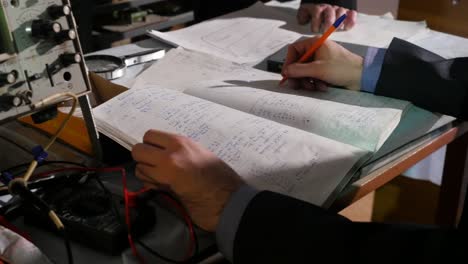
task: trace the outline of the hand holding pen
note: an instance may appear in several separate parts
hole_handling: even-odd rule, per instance
[[[324,82],[338,86],[343,86],[355,90],[359,90],[362,71],[363,58],[347,50],[338,44],[332,41],[325,41],[328,37],[345,19],[347,15],[342,15],[329,30],[320,37],[315,37],[294,43],[289,46],[288,53],[282,70],[283,79],[279,84],[283,84],[287,79],[289,87],[294,88],[302,88],[316,90],[323,90],[327,88]]]

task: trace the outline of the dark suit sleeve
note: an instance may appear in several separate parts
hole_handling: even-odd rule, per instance
[[[371,223],[354,223],[341,216],[337,215],[315,206],[283,195],[265,191],[256,195],[245,210],[238,228],[234,244],[234,263],[403,263],[452,263],[455,258],[466,259],[466,236],[461,231],[409,226]]]
[[[407,100],[420,107],[428,110],[454,116],[468,121],[468,58],[463,58],[445,59],[437,55],[408,42],[395,38],[390,45],[386,53],[379,78],[376,87],[375,94],[400,99]]]
[[[356,10],[357,6],[356,4],[356,0],[302,0],[301,3],[301,4],[312,3],[317,4],[322,3],[340,6],[346,8]]]

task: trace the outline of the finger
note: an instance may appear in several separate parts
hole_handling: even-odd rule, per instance
[[[148,181],[141,179],[140,179],[142,182],[144,187],[153,189],[157,190],[160,189],[160,186],[157,184],[153,182]]]
[[[301,6],[298,11],[297,14],[297,20],[300,25],[303,25],[309,22],[311,18],[310,15],[309,7],[307,6]]]
[[[353,10],[348,10],[347,13],[347,17],[344,22],[344,29],[347,30],[348,30],[354,27],[356,23],[357,19],[357,12]]]
[[[325,5],[314,5],[314,7],[310,9],[311,23],[311,30],[316,33],[320,31],[320,27],[322,23],[322,13],[327,6]]]
[[[154,166],[161,162],[159,161],[168,153],[164,150],[159,148],[152,145],[144,144],[141,143],[134,145],[132,149],[132,155],[133,159],[139,163],[141,163],[153,166]]]
[[[166,149],[176,145],[178,135],[163,131],[157,130],[151,129],[153,130],[148,130],[145,134],[143,138],[143,142],[147,144],[150,144],[156,147]]]
[[[288,47],[288,51],[284,64],[283,63],[282,75],[285,76],[285,70],[290,64],[298,62],[302,55],[306,53],[310,46],[314,43],[320,38],[317,37],[313,37],[305,40],[299,41],[292,44]]]
[[[288,51],[286,56],[285,61],[282,68],[282,75],[285,76],[285,69],[292,63],[294,63],[298,61],[301,55],[298,50],[298,48],[297,46],[301,44],[292,43],[294,44],[289,45],[288,47]]]
[[[323,19],[323,30],[327,30],[335,21],[336,20],[335,11],[333,7],[331,6],[327,6],[323,11],[322,15]]]
[[[347,13],[348,10],[345,8],[341,7],[337,7],[335,11],[335,17],[338,18]],[[345,24],[343,22],[338,29],[343,30],[345,28]],[[349,18],[345,19],[345,22],[347,19]]]
[[[295,63],[290,65],[285,69],[285,73],[288,78],[312,78],[323,79],[324,75],[324,70],[322,65],[320,65],[320,62],[314,61],[315,62],[305,63]]]
[[[303,78],[305,79],[301,79],[301,88],[308,90],[314,90],[315,88],[315,86],[313,80],[309,78]]]
[[[323,92],[328,90],[328,85],[327,83],[317,79],[315,79],[315,89],[319,91],[322,91]]]
[[[288,79],[288,80],[287,84],[288,88],[294,89],[295,90],[300,88],[301,84],[300,80],[296,79]]]
[[[168,178],[168,174],[164,173],[160,170],[164,165],[165,164],[161,164],[161,166],[149,166],[145,164],[138,163],[135,170],[136,174],[136,175],[139,179],[154,183],[155,184],[162,186],[169,186],[171,180],[169,176]]]
[[[157,167],[147,165],[145,164],[139,163],[136,165],[135,172],[140,176],[143,178],[145,178],[149,181],[156,182],[158,182],[157,175]]]
[[[135,175],[140,181],[153,184],[153,185],[157,186],[158,184],[155,180],[150,177],[146,175],[141,171],[137,169],[135,171]]]

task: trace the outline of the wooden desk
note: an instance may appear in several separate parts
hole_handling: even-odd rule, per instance
[[[468,20],[467,11],[468,13],[468,2],[459,0],[426,0],[423,5],[422,2],[417,0],[400,0],[399,2],[398,19],[406,20],[419,21],[425,20],[428,24],[429,28],[440,31],[465,37],[468,37],[468,27],[466,27]]]
[[[389,182],[417,163],[444,146],[447,146],[447,150],[437,215],[437,224],[445,226],[455,226],[460,219],[464,204],[464,200],[468,183],[468,122],[458,122],[455,126],[446,130],[440,135],[434,138],[428,140],[408,153],[385,165],[356,181],[346,188],[340,197],[332,206],[332,210],[339,211],[350,205]]]

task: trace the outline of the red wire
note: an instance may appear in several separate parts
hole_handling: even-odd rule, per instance
[[[166,201],[170,202],[174,207],[176,207],[181,214],[188,227],[189,231],[190,241],[191,241],[189,250],[186,254],[184,261],[186,261],[190,259],[194,252],[195,248],[195,234],[192,222],[190,218],[190,217],[186,211],[186,209],[181,206],[174,198],[169,195],[165,193],[161,192],[160,194],[164,197]]]
[[[140,255],[135,245],[131,232],[131,226],[130,209],[129,192],[127,188],[127,184],[126,173],[125,169],[122,168],[122,182],[124,195],[125,213],[125,220],[127,227],[127,233],[128,241],[132,251],[132,254],[138,259],[140,263],[146,263],[145,259]]]
[[[0,225],[1,225],[10,230],[16,233],[24,238],[29,241],[32,242],[32,240],[29,234],[20,230],[15,226],[8,221],[5,217],[0,215]]]
[[[120,167],[98,168],[91,168],[71,167],[66,168],[62,168],[40,173],[34,175],[35,178],[38,177],[42,178],[50,175],[56,173],[68,171],[82,171],[87,172],[91,171],[96,172],[111,172],[120,171],[122,176],[122,181],[124,197],[125,211],[125,220],[127,227],[128,234],[127,235],[129,244],[133,254],[142,264],[146,263],[145,259],[139,253],[134,242],[133,238],[131,234],[131,225],[130,208],[134,203],[135,197],[149,190],[149,188],[142,188],[141,190],[134,192],[128,191],[127,185],[126,172],[125,168]],[[195,248],[195,234],[193,225],[190,217],[187,212],[185,208],[180,205],[179,202],[169,195],[165,193],[161,192],[160,194],[170,203],[177,209],[184,219],[189,230],[190,242],[190,247],[185,257],[185,261],[189,259],[193,255]]]

